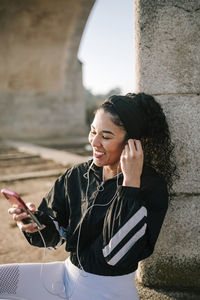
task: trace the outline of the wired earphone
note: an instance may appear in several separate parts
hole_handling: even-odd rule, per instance
[[[77,242],[77,246],[76,250],[77,258],[79,265],[82,271],[84,271],[84,270],[81,264],[79,254],[79,246],[81,230],[83,221],[85,217],[89,211],[91,209],[94,207],[101,207],[108,206],[112,201],[116,199],[118,190],[119,182],[119,175],[122,173],[118,173],[119,166],[118,164],[117,171],[116,190],[114,195],[107,203],[103,204],[95,204],[95,200],[96,200],[98,194],[97,193],[93,201],[94,204],[93,204],[87,208],[84,214],[81,219],[79,228]],[[90,172],[90,171],[94,163],[93,164],[93,160],[87,172],[83,175],[88,181],[87,180],[87,185],[85,197],[87,204],[89,205],[88,193],[90,181],[90,176],[89,178]],[[101,183],[97,188],[98,191],[101,192],[104,190],[103,183],[104,185],[104,169],[103,171],[102,181]]]
[[[114,195],[107,203],[103,204],[95,204],[95,201],[97,197],[98,193],[96,195],[94,199],[93,200],[93,204],[89,206],[88,191],[89,191],[90,179],[90,171],[94,163],[93,164],[93,160],[87,171],[83,176],[87,181],[87,185],[85,195],[85,199],[87,203],[87,208],[84,213],[80,221],[78,232],[77,243],[76,252],[77,258],[81,271],[78,276],[77,279],[78,281],[79,276],[87,276],[87,274],[84,274],[84,269],[81,263],[80,258],[79,248],[80,244],[80,240],[81,232],[83,221],[89,211],[90,210],[94,207],[102,207],[107,206],[113,202],[116,198],[118,193],[119,179],[120,171],[118,174],[119,168],[119,164],[117,168],[117,173],[116,178],[117,176],[116,185],[116,190]],[[46,252],[47,247],[46,244],[44,237],[41,231],[38,231],[39,234],[42,240],[44,247],[43,259],[42,260],[40,272],[40,279],[42,283],[43,288],[50,294],[54,296],[57,296],[62,299],[70,300],[71,297],[76,286],[76,281],[75,283],[71,293],[68,297],[66,293],[66,288],[64,282],[56,281],[57,282],[52,282],[51,287],[51,289],[47,288],[45,283],[43,274],[45,266]],[[103,171],[103,176],[101,184],[97,186],[97,191],[100,192],[104,191],[104,169]],[[19,298],[14,296],[12,296],[8,298],[4,297],[6,299],[12,299],[19,300]],[[26,300],[25,298],[22,300]]]
[[[77,258],[81,271],[79,275],[80,276],[87,276],[87,274],[84,274],[84,269],[81,263],[80,258],[79,250],[80,242],[81,231],[83,222],[88,212],[94,207],[102,207],[107,206],[113,202],[116,198],[118,193],[119,180],[119,176],[121,172],[118,173],[119,169],[119,165],[118,164],[116,179],[117,177],[116,184],[116,190],[114,195],[107,203],[103,204],[95,204],[95,201],[97,197],[98,193],[97,193],[95,197],[91,206],[88,206],[84,213],[80,221],[80,225],[79,225],[77,241],[76,252]],[[66,293],[66,288],[63,282],[60,292],[56,292],[55,289],[56,284],[61,283],[59,282],[52,283],[52,287],[50,291],[46,286],[44,282],[44,279],[42,275],[45,264],[45,252],[44,253],[44,255],[43,262],[41,266],[40,276],[43,286],[46,291],[52,295],[54,295],[60,297],[61,299],[65,299],[69,300],[71,297],[75,288],[76,282],[70,295],[68,296],[63,296],[63,293],[67,294]],[[85,195],[85,199],[87,203],[87,205],[89,205],[88,193],[89,189],[90,181],[90,171],[94,163],[93,164],[93,160],[87,171],[83,176],[86,180],[87,178],[87,183]],[[98,192],[100,192],[104,191],[104,169],[103,171],[102,180],[101,184],[97,186],[97,188]],[[41,232],[39,230],[39,233],[43,242],[44,246],[44,251],[45,251],[47,247],[43,236]],[[77,279],[78,280],[79,276]]]

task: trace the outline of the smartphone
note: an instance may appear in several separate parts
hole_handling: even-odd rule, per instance
[[[37,225],[39,230],[40,228],[41,230],[42,226],[41,224],[35,215],[30,211],[26,204],[17,193],[14,192],[7,189],[2,189],[1,192],[9,202],[11,205],[16,204],[20,206],[30,217],[30,222],[29,222],[28,218],[23,220],[24,224],[25,223],[35,222]]]

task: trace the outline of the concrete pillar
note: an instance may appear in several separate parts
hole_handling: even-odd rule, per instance
[[[77,57],[79,45],[86,22],[95,0],[60,0],[56,1],[52,0],[21,0],[17,1],[13,0],[8,1],[2,0],[0,4],[0,113],[0,126],[1,128],[0,137],[31,139],[55,138],[59,136],[78,135],[86,134],[84,99],[84,89],[82,83],[82,66]]]
[[[200,142],[199,136],[200,120],[200,50],[200,0],[135,0],[135,25],[136,85],[136,92],[142,91],[153,95],[161,103],[169,121],[173,140],[176,145],[176,154],[180,175],[180,179],[174,187],[174,193],[154,254],[149,258],[141,262],[137,274],[138,289],[142,300],[154,299],[168,300],[179,299],[185,300],[200,299],[200,195],[200,158],[199,154]]]

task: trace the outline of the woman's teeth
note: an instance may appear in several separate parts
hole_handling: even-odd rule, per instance
[[[104,152],[96,151],[94,151],[94,156],[97,158],[99,158],[105,154]]]

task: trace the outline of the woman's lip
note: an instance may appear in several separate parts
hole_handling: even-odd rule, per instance
[[[94,155],[95,158],[101,158],[104,154],[104,152],[94,151],[93,155]]]

